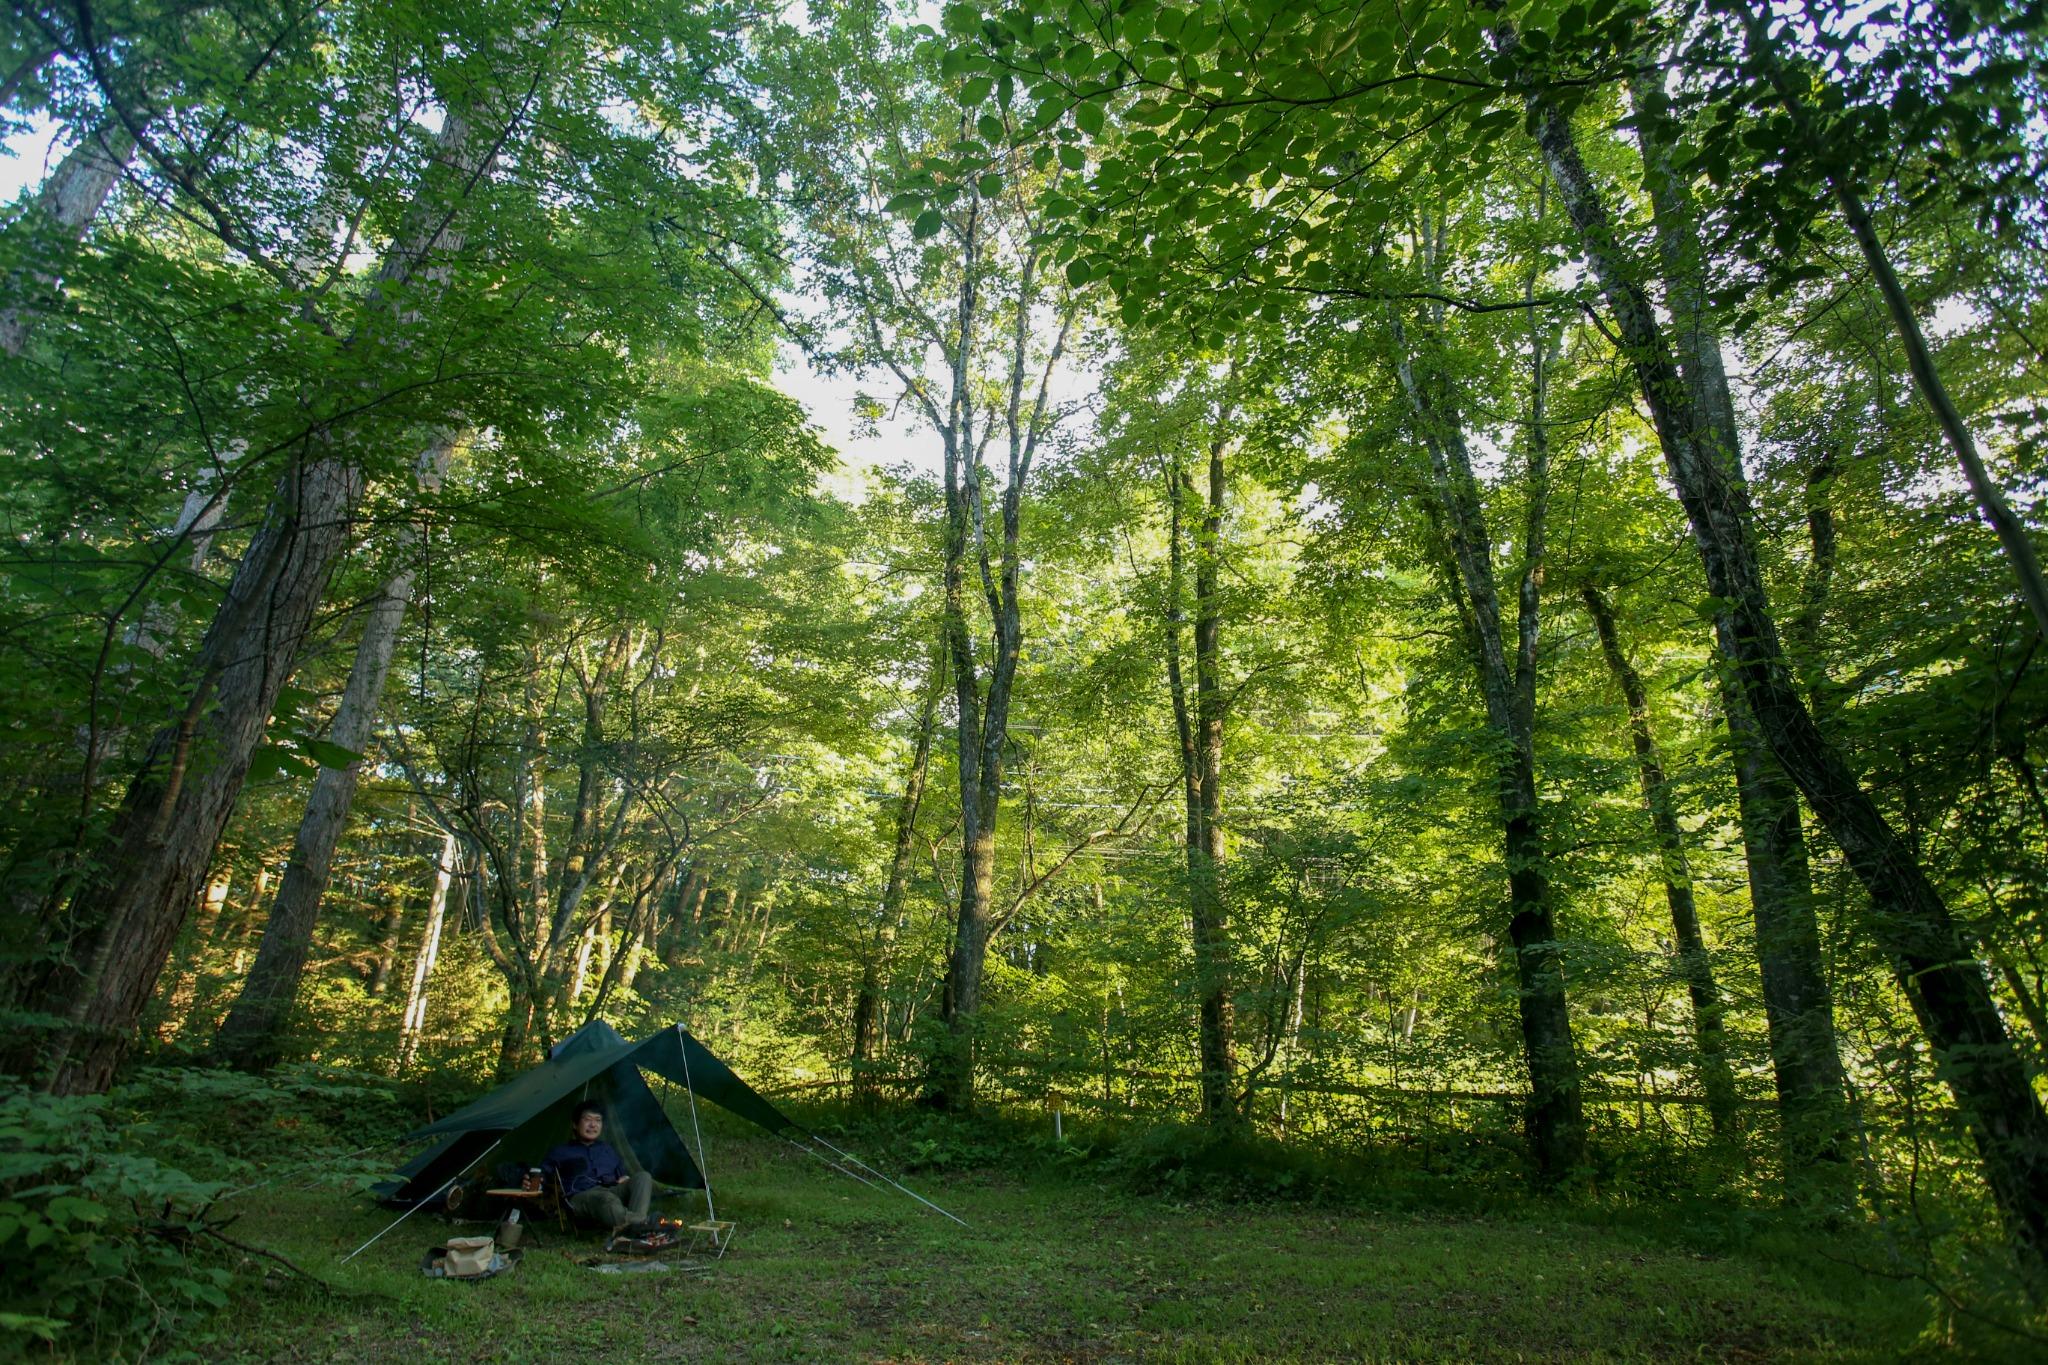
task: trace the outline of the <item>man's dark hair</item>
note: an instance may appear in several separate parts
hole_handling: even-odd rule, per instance
[[[600,1102],[587,1100],[577,1105],[572,1114],[572,1124],[580,1123],[581,1118],[587,1114],[597,1115],[601,1120],[604,1116],[604,1107]]]

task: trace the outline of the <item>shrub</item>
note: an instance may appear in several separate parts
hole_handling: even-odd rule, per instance
[[[109,1097],[55,1098],[34,1094],[10,1083],[0,1090],[0,1302],[33,1306],[34,1312],[0,1312],[0,1347],[38,1340],[90,1355],[142,1354],[165,1334],[224,1304],[229,1271],[193,1261],[176,1239],[167,1216],[174,1210],[202,1207],[223,1188],[125,1148],[108,1117]]]
[[[385,1145],[410,1121],[385,1084],[300,1067],[265,1079],[221,1071],[145,1069],[105,1096],[55,1098],[0,1081],[0,1303],[31,1308],[0,1311],[0,1353],[42,1342],[62,1353],[95,1358],[141,1357],[222,1306],[244,1255],[211,1233],[221,1222],[207,1211],[231,1186],[254,1183],[263,1171],[351,1184],[382,1169],[380,1160],[355,1156],[358,1149]]]

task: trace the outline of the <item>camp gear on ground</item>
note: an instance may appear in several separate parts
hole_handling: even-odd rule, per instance
[[[579,1264],[605,1274],[667,1273],[673,1272],[706,1273],[712,1268],[708,1263],[652,1257],[616,1260],[595,1257],[582,1260]]]
[[[451,1238],[446,1244],[429,1249],[422,1261],[422,1273],[432,1278],[471,1280],[486,1279],[510,1269],[518,1263],[521,1252],[515,1249],[499,1249],[491,1237]]]
[[[686,1249],[686,1254],[695,1256],[702,1250],[712,1253],[712,1259],[722,1259],[730,1245],[736,1225],[733,1221],[707,1220],[690,1225],[691,1239]]]
[[[606,1245],[606,1251],[611,1254],[646,1255],[657,1254],[678,1245],[682,1238],[674,1226],[656,1225],[641,1225],[609,1240]]]
[[[495,1254],[495,1240],[490,1237],[451,1238],[445,1247],[445,1266],[450,1277],[461,1277],[480,1274],[489,1269]]]

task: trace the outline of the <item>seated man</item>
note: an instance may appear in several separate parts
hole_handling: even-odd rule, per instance
[[[647,1221],[654,1183],[648,1171],[629,1173],[617,1151],[601,1139],[604,1121],[602,1105],[588,1100],[577,1106],[572,1118],[573,1140],[554,1147],[543,1161],[557,1176],[569,1207],[581,1218],[608,1227],[614,1237],[629,1226]],[[622,1202],[618,1189],[627,1186],[628,1198]]]

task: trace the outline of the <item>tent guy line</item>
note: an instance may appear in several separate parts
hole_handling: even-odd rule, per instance
[[[948,1218],[963,1227],[971,1226],[962,1219],[869,1165],[857,1157],[840,1149],[825,1139],[813,1133],[807,1132],[807,1136],[855,1165],[886,1182],[904,1194]]]
[[[394,1220],[341,1260],[338,1264],[346,1264],[420,1209],[427,1206],[446,1191],[459,1178],[462,1171],[458,1170],[432,1194],[404,1211]],[[500,1138],[476,1158],[479,1162],[502,1144],[504,1138]]]

